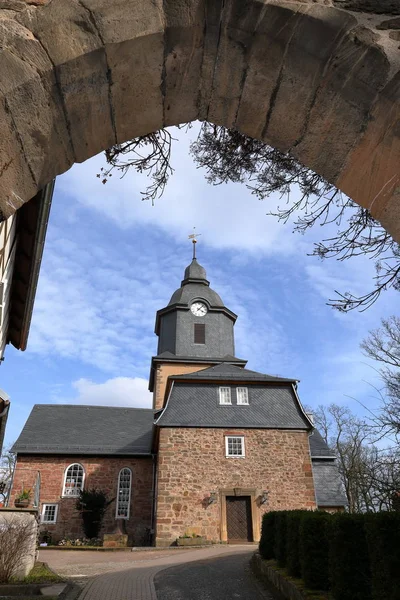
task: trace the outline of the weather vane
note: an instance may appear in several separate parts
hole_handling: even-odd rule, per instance
[[[195,226],[193,229],[193,233],[188,236],[188,238],[192,240],[193,246],[193,259],[196,259],[196,246],[197,240],[196,238],[202,234],[195,233],[195,228],[196,230]]]

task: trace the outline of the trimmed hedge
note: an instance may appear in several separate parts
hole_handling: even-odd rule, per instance
[[[371,600],[371,581],[368,549],[365,531],[365,515],[359,514],[349,514],[343,513],[334,516],[329,523],[329,553],[331,589],[333,596],[341,600]]]
[[[263,517],[260,551],[261,556],[266,559],[276,558],[281,566],[285,563],[290,574],[297,577],[300,573],[307,588],[328,591],[335,600],[400,600],[400,512],[385,512],[374,514],[331,514],[320,511],[280,511],[267,513]]]
[[[259,546],[259,551],[262,558],[267,560],[275,558],[275,553],[274,549],[275,541],[275,518],[278,513],[275,511],[273,511],[263,514],[261,536]]]
[[[329,590],[329,553],[328,530],[328,522],[331,517],[328,513],[322,512],[310,512],[304,514],[300,521],[299,536],[300,534],[300,559],[302,579],[307,587],[311,589],[325,590]]]
[[[287,511],[276,512],[275,521],[275,529],[274,550],[274,554],[280,568],[286,566],[286,556],[287,528]]]
[[[291,576],[299,578],[301,577],[300,550],[300,521],[305,512],[306,511],[291,511],[287,512],[287,522],[286,545],[286,564],[288,572]]]
[[[370,561],[372,580],[372,596],[373,600],[400,600],[400,514],[397,512],[382,512],[374,515],[367,515],[366,522],[366,531]]]

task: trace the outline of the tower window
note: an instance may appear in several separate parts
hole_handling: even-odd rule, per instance
[[[194,343],[197,344],[205,344],[205,324],[201,324],[195,323],[194,326]]]
[[[237,404],[240,405],[247,405],[249,404],[248,395],[248,388],[246,387],[238,387],[237,390]]]
[[[219,403],[225,405],[231,405],[231,388],[229,387],[220,387],[219,390]]]
[[[234,457],[232,458],[239,457],[245,457],[244,436],[225,436],[225,443],[226,457],[229,458]]]

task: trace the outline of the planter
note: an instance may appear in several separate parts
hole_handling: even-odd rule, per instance
[[[194,537],[196,538],[190,537],[192,538],[177,538],[177,545],[180,546],[197,546],[210,544],[210,542],[203,537]]]
[[[18,508],[28,508],[29,506],[29,499],[25,499],[21,500],[15,500],[14,503],[15,507]]]

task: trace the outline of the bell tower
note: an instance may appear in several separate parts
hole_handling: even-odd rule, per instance
[[[244,367],[247,362],[235,357],[234,328],[237,315],[227,308],[218,294],[211,288],[204,268],[199,264],[195,255],[195,241],[192,261],[185,270],[181,286],[173,293],[167,306],[157,311],[155,327],[155,332],[158,337],[157,355],[152,358],[149,388],[153,393],[153,408],[158,409],[163,407],[168,375],[190,373],[224,362]]]

